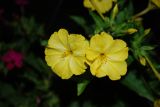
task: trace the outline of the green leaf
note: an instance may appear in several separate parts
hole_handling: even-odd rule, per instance
[[[126,7],[121,10],[119,10],[119,14],[118,12],[116,19],[116,22],[120,24],[126,22],[127,21],[132,17],[133,13],[133,8],[134,10],[132,3],[133,2],[128,2],[130,3],[126,6],[123,7]],[[123,3],[119,5],[124,5]],[[122,2],[124,1],[122,0],[121,0]],[[122,6],[120,6],[120,7],[121,7]]]
[[[70,18],[74,21],[80,26],[82,27],[87,34],[91,34],[93,30],[91,26],[89,26],[86,20],[87,19],[82,18],[84,17],[78,16],[70,16]]]
[[[144,50],[152,50],[156,47],[150,46],[142,46],[141,49]]]
[[[86,21],[83,17],[79,16],[70,16],[71,20],[72,19],[78,24],[83,27],[85,27],[86,23]]]
[[[131,90],[137,93],[138,95],[143,97],[151,101],[154,101],[154,97],[151,91],[147,86],[144,81],[140,76],[137,76],[135,72],[137,72],[133,70],[133,71],[128,72],[128,73],[124,79],[120,81],[122,82],[121,83],[127,87]]]
[[[91,81],[87,80],[84,80],[78,83],[77,84],[77,94],[78,96],[82,94],[84,91],[86,87],[89,83]]]
[[[39,57],[34,56],[36,55],[30,54],[29,55],[25,57],[25,62],[29,65],[33,67],[33,69],[38,70],[36,71],[40,71],[38,72],[42,74],[43,72],[43,75],[48,75],[49,74],[48,70],[49,72],[49,67],[47,65],[44,60]],[[34,60],[33,61],[33,59],[34,59]]]
[[[95,31],[94,33],[98,33],[102,31],[103,31],[103,30],[105,26],[104,22],[101,17],[94,13],[95,12],[90,11],[89,13],[94,21],[96,26]]]

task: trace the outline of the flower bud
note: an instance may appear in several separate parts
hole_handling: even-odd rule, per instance
[[[140,57],[139,59],[140,63],[144,66],[146,65],[146,59],[144,57]]]
[[[137,29],[133,28],[129,28],[127,31],[128,34],[132,34],[138,31]]]

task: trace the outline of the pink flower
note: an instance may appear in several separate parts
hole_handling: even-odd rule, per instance
[[[5,63],[8,70],[11,70],[16,67],[17,68],[21,68],[23,63],[22,60],[23,60],[23,56],[22,53],[17,52],[11,49],[12,50],[10,50],[5,54],[1,57],[1,60]]]
[[[15,0],[15,2],[18,6],[23,7],[27,5],[28,5],[28,0]]]

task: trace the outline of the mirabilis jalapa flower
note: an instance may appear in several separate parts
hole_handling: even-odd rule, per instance
[[[82,35],[78,34],[69,34],[67,30],[63,29],[61,29],[57,32],[54,32],[51,36],[48,42],[48,45],[45,50],[45,59],[47,63],[57,75],[63,79],[68,79],[73,75],[79,75],[85,72],[86,66],[85,64],[86,60],[85,54],[87,47],[88,49],[89,44],[88,42]]]
[[[119,39],[113,40],[112,36],[105,32],[101,32],[100,34],[96,34],[91,38],[90,43],[89,49],[87,50],[86,55],[86,56],[89,61],[90,68],[92,75],[97,76],[95,77],[99,77],[110,76],[108,77],[112,80],[118,80],[122,77],[121,76],[126,74],[127,70],[127,64],[125,60],[127,59],[128,55],[128,47],[127,47],[125,42],[124,41]]]
[[[85,0],[83,1],[84,7],[89,8],[92,10],[96,10],[103,14],[104,13],[105,13],[111,9],[112,7],[112,1],[114,0]]]

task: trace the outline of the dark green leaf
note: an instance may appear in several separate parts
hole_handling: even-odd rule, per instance
[[[81,16],[70,16],[72,20],[74,20],[78,25],[82,27],[87,34],[91,34],[93,31],[92,27],[89,25],[88,24],[86,19],[85,19]]]
[[[154,97],[151,91],[147,86],[144,81],[140,76],[137,76],[135,72],[137,72],[133,70],[133,71],[128,72],[128,73],[125,78],[120,82],[131,90],[135,92],[140,96],[144,97],[149,100],[152,101],[154,101]]]
[[[82,94],[84,91],[86,87],[89,83],[91,81],[87,80],[84,80],[78,83],[77,84],[77,94],[78,96]]]
[[[89,12],[92,17],[92,18],[94,21],[96,26],[95,31],[94,33],[98,33],[102,31],[103,31],[105,25],[103,19],[95,13],[91,11]]]

